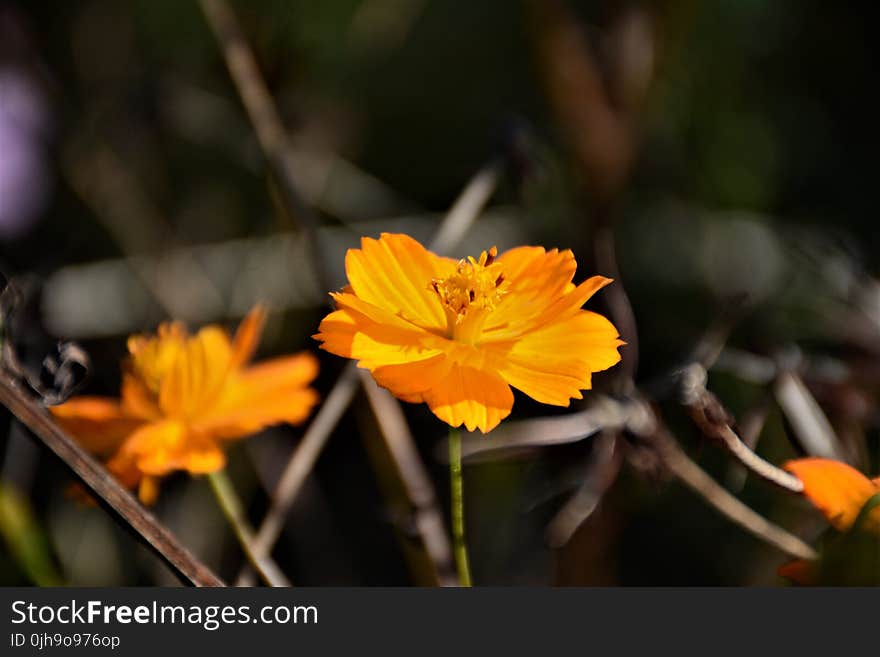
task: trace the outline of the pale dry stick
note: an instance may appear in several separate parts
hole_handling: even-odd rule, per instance
[[[491,161],[480,169],[477,173],[468,183],[449,210],[429,245],[430,249],[442,255],[448,255],[460,242],[484,207],[488,204],[496,189],[503,170],[503,164],[499,161]]]
[[[816,551],[799,538],[768,520],[747,506],[718,483],[685,453],[662,425],[659,425],[651,437],[652,442],[656,445],[667,468],[686,485],[703,498],[720,513],[758,538],[795,558],[814,560],[818,558]]]
[[[740,501],[715,481],[681,449],[650,404],[637,394],[622,400],[599,396],[595,405],[580,414],[580,418],[573,423],[567,422],[568,418],[546,418],[509,425],[510,437],[520,437],[519,425],[526,427],[540,427],[553,434],[553,439],[546,443],[540,439],[526,440],[525,433],[515,442],[519,446],[538,446],[579,441],[594,433],[593,429],[599,424],[604,430],[622,431],[643,440],[657,451],[669,471],[726,517],[763,541],[799,558],[816,559],[816,552],[800,539],[761,516]],[[566,430],[571,432],[567,440],[564,435]]]
[[[588,519],[598,507],[604,495],[617,478],[623,462],[623,450],[618,447],[619,431],[605,431],[598,437],[586,468],[586,475],[580,487],[566,502],[546,527],[545,538],[550,547],[559,548],[568,542],[574,534]]]
[[[368,371],[359,370],[360,379],[374,412],[381,431],[385,438],[386,444],[401,475],[406,492],[412,506],[413,521],[422,539],[435,571],[435,578],[441,586],[455,586],[458,582],[452,564],[452,548],[445,528],[443,515],[439,511],[433,485],[415,446],[414,440],[400,405],[387,390],[380,388],[374,381]]]
[[[645,412],[643,406],[628,399],[619,400],[596,393],[591,396],[590,404],[586,409],[566,415],[505,422],[486,436],[479,435],[478,439],[463,441],[462,454],[465,461],[481,458],[486,458],[494,452],[501,455],[512,450],[534,448],[577,442],[593,436],[603,430],[616,429],[625,429],[628,425],[640,422]]]
[[[755,406],[745,413],[739,424],[741,439],[748,449],[755,451],[770,412],[770,400],[768,395],[763,398]],[[732,463],[728,473],[727,486],[732,492],[741,491],[746,481],[749,470],[740,464]]]
[[[85,451],[56,424],[43,408],[30,399],[4,374],[0,374],[0,403],[11,411],[13,415],[63,461],[118,517],[184,581],[196,586],[214,587],[226,585],[214,573],[187,550],[170,531],[166,528],[149,512],[97,461]]]
[[[800,376],[794,371],[782,369],[774,382],[773,391],[782,410],[789,422],[800,443],[810,455],[845,461],[849,460],[840,448],[840,440],[827,417]]]
[[[359,385],[359,381],[356,364],[350,363],[346,367],[298,443],[273,492],[271,505],[256,533],[251,548],[255,557],[260,558],[270,554],[284,526],[285,519],[331,434],[353,399]],[[242,569],[235,582],[235,586],[249,586],[254,584],[253,572],[247,566]]]
[[[731,426],[731,418],[729,413],[715,396],[706,389],[707,374],[705,369],[699,364],[692,364],[681,372],[682,400],[692,418],[704,435],[718,442],[747,469],[764,479],[793,493],[800,493],[805,489],[801,480],[760,457],[743,442]]]

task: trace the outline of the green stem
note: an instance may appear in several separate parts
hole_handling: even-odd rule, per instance
[[[460,584],[467,587],[472,586],[465,536],[463,497],[463,483],[461,459],[461,437],[458,429],[452,428],[449,435],[449,452],[451,495],[451,509],[454,556]]]
[[[260,558],[255,552],[252,547],[254,540],[254,532],[246,517],[243,505],[234,488],[225,470],[219,470],[206,475],[212,490],[220,508],[233,531],[247,558],[258,575],[267,585],[275,587],[280,586],[289,586],[289,582],[274,562],[268,558]]]

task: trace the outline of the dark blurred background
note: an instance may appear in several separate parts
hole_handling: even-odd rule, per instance
[[[877,410],[880,339],[880,235],[872,202],[875,170],[874,23],[856,4],[812,1],[550,2],[419,0],[262,0],[232,3],[292,138],[302,195],[318,211],[324,259],[341,285],[343,252],[365,234],[401,229],[426,242],[470,176],[495,157],[509,164],[491,203],[465,240],[461,254],[528,243],[576,250],[580,279],[595,272],[617,275],[628,291],[638,328],[638,383],[650,384],[693,355],[700,345],[719,343],[709,384],[738,417],[762,408],[767,416],[757,451],[776,464],[803,451],[775,374],[794,366],[833,427],[838,444],[826,447],[871,475],[878,473]],[[24,357],[40,353],[51,336],[77,340],[93,358],[87,393],[117,394],[125,337],[170,317],[233,326],[254,302],[267,299],[274,311],[259,354],[266,356],[316,347],[310,337],[326,308],[325,294],[307,268],[306,244],[267,177],[254,133],[197,2],[92,0],[72,2],[0,2],[0,269],[23,295],[13,338]],[[478,462],[466,467],[467,515],[475,581],[480,584],[781,584],[775,570],[786,558],[720,517],[681,485],[628,464],[599,507],[562,548],[548,548],[544,530],[577,486],[592,449],[588,441]],[[0,583],[153,584],[175,580],[100,508],[81,506],[64,494],[72,478],[5,413],[0,419],[5,544],[0,541]],[[336,431],[296,505],[275,555],[297,585],[406,584],[414,581],[380,485],[382,465],[367,408],[360,399]],[[242,559],[203,481],[180,474],[165,481],[156,512],[189,546],[225,577],[233,577]],[[809,540],[823,529],[821,517],[799,500],[736,472],[722,453],[704,442],[674,403],[665,403],[668,422],[691,455],[749,505]],[[230,471],[259,521],[270,486],[303,428],[277,428],[235,446]],[[446,494],[445,466],[434,455],[444,432],[424,407],[406,406],[408,417],[441,496]],[[601,229],[613,230],[619,272],[611,272],[593,247]],[[328,392],[344,363],[322,353],[321,393]],[[512,421],[554,412],[518,395]],[[597,377],[597,388],[614,391],[614,374]],[[592,86],[576,79],[585,66],[598,75]],[[569,47],[571,34],[580,35],[584,48]],[[612,312],[597,299],[590,308]]]

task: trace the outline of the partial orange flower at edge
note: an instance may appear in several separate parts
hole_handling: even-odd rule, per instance
[[[477,258],[458,261],[433,254],[407,235],[382,233],[380,239],[362,238],[361,248],[348,250],[345,263],[349,286],[339,293],[332,293],[337,309],[322,320],[316,339],[331,353],[359,361],[359,367],[368,369],[378,383],[406,402],[426,402],[434,414],[450,426],[490,432],[511,412],[513,401],[511,385],[541,403],[566,406],[592,386],[591,374],[608,368],[620,361],[618,331],[605,317],[580,307],[611,280],[597,275],[578,285],[571,283],[577,267],[572,252],[530,247],[518,247],[498,256],[494,247]]]
[[[823,514],[831,525],[839,531],[846,532],[851,528],[865,505],[872,497],[880,492],[880,477],[872,480],[847,464],[835,460],[820,458],[805,458],[790,461],[783,464],[783,468],[798,477],[804,484],[804,494]],[[865,520],[864,528],[872,532],[880,533],[880,506],[870,512]]]
[[[835,460],[814,457],[788,461],[782,467],[797,477],[804,483],[804,495],[819,509],[834,528],[842,532],[849,531],[870,499],[880,492],[880,478],[870,479],[849,465]],[[778,569],[778,574],[797,584],[808,585],[817,581],[819,570],[817,562],[798,559],[785,564]],[[864,529],[880,534],[880,506],[870,511],[864,522]]]
[[[156,336],[131,336],[128,341],[129,355],[124,364],[121,399],[90,396],[76,397],[51,410],[57,421],[90,452],[106,460],[108,469],[127,487],[136,488],[143,503],[153,503],[158,493],[157,478],[179,469],[202,475],[225,467],[224,441],[242,438],[280,422],[296,424],[306,419],[319,397],[308,385],[318,374],[317,358],[306,352],[248,365],[258,344],[266,316],[265,307],[257,306],[245,317],[232,340],[223,328],[211,324],[190,337],[180,321],[160,325]]]

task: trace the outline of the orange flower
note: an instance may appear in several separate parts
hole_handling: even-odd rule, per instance
[[[850,466],[838,461],[820,458],[806,458],[787,462],[782,466],[801,480],[804,485],[804,495],[819,509],[834,528],[842,532],[850,530],[871,498],[880,493],[880,478],[870,479]],[[880,505],[869,510],[867,516],[860,520],[863,529],[880,534]]]
[[[494,247],[478,257],[459,261],[437,256],[405,234],[382,234],[379,240],[363,238],[361,248],[348,250],[345,263],[350,286],[332,295],[338,309],[323,320],[316,337],[330,353],[358,360],[360,367],[370,370],[377,383],[407,402],[426,402],[436,416],[452,426],[488,432],[510,413],[513,403],[512,386],[542,403],[568,407],[570,400],[582,398],[580,390],[591,388],[591,373],[609,368],[620,360],[618,331],[603,317],[580,307],[611,279],[595,276],[576,286],[571,282],[577,266],[571,251],[547,251],[540,247],[520,247],[498,256]]]
[[[191,337],[180,321],[160,325],[157,336],[131,336],[128,341],[129,356],[124,364],[121,399],[82,396],[51,409],[58,422],[88,450],[107,461],[107,467],[126,487],[137,488],[144,504],[154,501],[158,491],[156,479],[178,469],[201,475],[224,468],[223,441],[245,437],[273,424],[302,422],[318,400],[317,393],[306,385],[317,376],[317,360],[309,353],[281,357],[254,365],[248,364],[256,349],[266,316],[265,308],[258,306],[243,320],[233,339],[220,326],[207,326]]]

